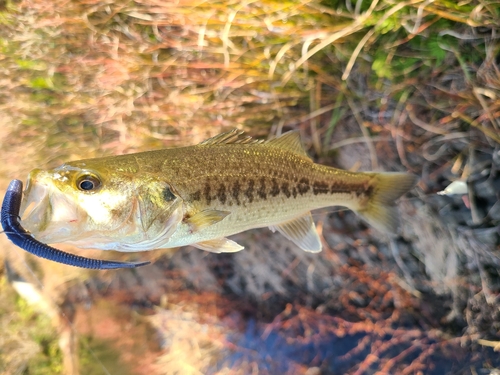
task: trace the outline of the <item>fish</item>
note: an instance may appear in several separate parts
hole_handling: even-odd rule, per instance
[[[29,174],[21,208],[21,224],[36,239],[44,243],[68,243],[78,247],[127,252],[179,247],[190,245],[200,249],[216,253],[233,253],[245,248],[227,237],[252,229],[267,227],[279,233],[305,251],[315,253],[321,251],[322,247],[310,210],[333,206],[342,206],[354,211],[377,230],[386,233],[397,233],[399,221],[395,201],[415,186],[418,177],[407,172],[352,172],[315,163],[307,154],[301,143],[299,132],[292,131],[270,140],[258,140],[246,135],[239,129],[215,136],[196,145],[68,162],[56,168],[47,170],[34,169]]]

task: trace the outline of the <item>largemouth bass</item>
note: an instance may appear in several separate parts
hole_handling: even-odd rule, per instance
[[[125,155],[74,161],[51,170],[34,170],[30,172],[21,211],[22,224],[37,240],[47,243],[68,243],[84,248],[125,251],[141,251],[190,245],[213,252],[235,252],[244,248],[226,237],[254,228],[268,227],[281,233],[305,251],[318,252],[322,247],[310,211],[318,208],[340,205],[355,211],[376,229],[385,232],[396,232],[398,225],[395,201],[415,185],[417,176],[405,173],[351,172],[316,164],[306,155],[297,132],[290,132],[270,141],[257,141],[235,130],[207,140],[198,145]]]

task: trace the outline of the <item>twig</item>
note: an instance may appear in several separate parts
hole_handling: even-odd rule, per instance
[[[362,133],[365,141],[369,150],[372,167],[372,170],[378,170],[379,164],[378,159],[374,145],[374,144],[368,131],[364,125],[361,117],[358,110],[357,110],[351,97],[347,96],[346,98],[351,109],[354,115]]]
[[[310,123],[312,138],[313,145],[316,153],[321,155],[321,144],[319,134],[317,129],[318,125],[317,116],[311,118]],[[313,111],[317,111],[321,98],[321,82],[316,82],[315,86],[314,84],[315,89],[310,91],[310,106]]]
[[[302,117],[298,120],[293,122],[288,123],[284,126],[291,126],[289,127],[295,126],[301,123],[309,121],[313,118],[317,117],[334,109],[339,105],[334,103],[335,104],[328,105],[324,107],[318,109]]]
[[[446,130],[439,129],[439,128],[428,124],[416,117],[416,116],[413,110],[413,106],[409,103],[406,107],[406,110],[411,121],[416,125],[427,131],[432,133],[444,135],[448,133]]]
[[[496,142],[500,144],[500,136],[495,132],[481,125],[475,120],[474,120],[468,116],[457,111],[452,112],[452,117],[461,119],[465,122],[466,122],[470,125],[478,129],[482,132],[487,136],[492,139]]]
[[[354,137],[346,139],[343,140],[335,143],[330,146],[329,150],[333,150],[339,148],[353,144],[359,143],[366,142],[366,140],[364,136],[360,137]],[[386,136],[375,136],[370,138],[372,142],[386,141],[390,142],[394,142],[394,139],[390,137]]]
[[[479,344],[485,346],[492,347],[494,351],[496,351],[500,352],[500,341],[494,341],[482,339],[478,339],[477,342]]]
[[[488,106],[483,97],[483,96],[487,91],[478,87],[473,87],[473,92],[489,119],[492,125],[496,131],[498,133],[500,129],[499,121],[494,116],[491,112]]]

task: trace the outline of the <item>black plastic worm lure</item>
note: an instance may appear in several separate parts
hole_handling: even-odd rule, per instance
[[[98,269],[102,270],[106,269],[133,268],[149,264],[151,262],[139,262],[133,263],[92,259],[67,253],[54,248],[35,239],[21,225],[19,221],[19,214],[22,198],[22,191],[23,185],[20,180],[13,180],[9,185],[2,204],[1,213],[1,223],[5,233],[10,240],[16,245],[34,255],[63,264],[90,269]]]

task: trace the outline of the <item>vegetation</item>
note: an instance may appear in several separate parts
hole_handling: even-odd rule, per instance
[[[318,161],[346,168],[408,170],[422,176],[413,198],[402,203],[403,236],[393,241],[379,237],[348,212],[315,215],[326,244],[322,255],[305,255],[263,230],[240,236],[247,250],[235,255],[210,255],[190,249],[141,255],[159,259],[148,271],[83,274],[24,256],[1,238],[4,258],[17,264],[16,269],[26,280],[42,279],[44,297],[60,306],[80,306],[103,297],[133,310],[139,306],[163,339],[164,355],[151,361],[157,373],[245,373],[311,373],[339,368],[351,374],[388,373],[472,373],[500,367],[495,355],[500,341],[500,242],[499,238],[500,144],[500,45],[499,41],[500,3],[494,0],[436,1],[413,0],[195,1],[116,0],[8,1],[0,4],[0,109],[2,114],[0,180],[5,187],[10,179],[24,177],[31,168],[52,166],[73,159],[195,143],[236,126],[259,138],[298,128],[308,150]],[[0,340],[0,373],[56,373],[61,371],[65,350],[57,348],[57,329],[14,297],[4,277],[0,286],[0,325],[6,334]],[[469,196],[447,197],[434,195],[454,180],[469,179]],[[351,338],[343,354],[320,351],[343,336]],[[321,354],[301,357],[273,349],[286,343],[297,350]],[[81,341],[82,367],[92,362],[94,349]],[[284,360],[296,360],[289,369],[266,357],[266,351]],[[192,321],[192,336],[174,329]]]
[[[0,323],[2,334],[0,338],[1,353],[0,358],[0,370],[2,374],[19,374],[26,373],[40,375],[46,375],[62,372],[62,356],[57,343],[58,336],[51,323],[50,319],[47,315],[34,310],[25,300],[15,294],[13,289],[7,283],[3,276],[0,280],[0,317]]]

